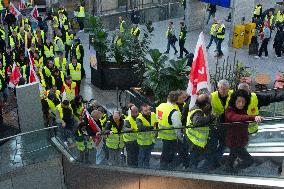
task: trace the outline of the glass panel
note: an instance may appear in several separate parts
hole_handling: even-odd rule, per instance
[[[1,146],[0,144],[0,173],[5,173],[10,171],[16,168],[21,167],[54,158],[60,155],[56,149],[51,145],[50,138],[56,135],[56,128],[47,128],[49,129],[35,131],[35,132],[26,133],[22,133],[16,136],[13,136],[9,138],[0,139]]]
[[[85,150],[80,153],[76,145],[76,138],[72,138],[69,143],[63,142],[62,137],[57,137],[58,140],[61,140],[61,144],[65,145],[65,149],[78,161],[82,163],[118,166],[125,167],[137,167],[155,169],[155,170],[164,169],[174,171],[181,171],[185,173],[195,173],[216,174],[227,175],[254,176],[273,177],[280,178],[281,173],[281,169],[284,153],[284,136],[282,120],[276,121],[269,121],[260,125],[259,132],[250,136],[249,144],[247,148],[248,151],[254,159],[254,163],[250,166],[244,169],[240,168],[232,170],[228,170],[224,164],[228,161],[229,149],[224,149],[224,156],[217,162],[222,166],[212,167],[206,167],[208,160],[212,160],[214,153],[211,153],[207,148],[203,149],[197,149],[192,145],[187,136],[184,136],[183,141],[178,143],[171,141],[163,141],[159,138],[156,138],[154,146],[138,146],[143,153],[139,153],[135,142],[126,143],[126,148],[115,150],[110,149],[106,145],[106,139],[110,136],[104,135],[102,142],[97,147],[95,144],[93,149],[87,151],[87,141],[89,140],[89,136],[85,136],[84,142]],[[242,164],[243,160],[238,157],[234,163],[235,167]],[[188,167],[188,164],[191,164],[194,159],[198,162],[197,167]],[[161,160],[170,161],[170,163],[166,166],[161,164]],[[142,159],[142,155],[144,155],[144,163],[138,165],[138,161]],[[173,159],[170,158],[172,149],[176,152]],[[149,161],[147,161],[147,151],[151,152]],[[169,146],[169,147],[163,150],[163,143]],[[196,153],[189,154],[193,149]]]

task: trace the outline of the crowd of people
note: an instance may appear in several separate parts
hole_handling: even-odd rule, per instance
[[[274,90],[267,93],[253,93],[247,83],[240,83],[237,90],[231,90],[228,81],[224,80],[218,81],[218,90],[212,93],[204,89],[198,91],[195,106],[189,109],[190,97],[184,90],[170,91],[166,101],[157,106],[155,110],[146,103],[138,107],[134,104],[130,104],[125,112],[115,111],[110,114],[101,106],[94,101],[90,106],[86,106],[80,92],[81,81],[84,76],[83,60],[84,56],[84,49],[65,9],[61,4],[57,12],[49,12],[46,18],[38,18],[37,27],[33,28],[31,24],[32,20],[26,16],[20,16],[17,20],[11,12],[7,11],[0,27],[0,89],[1,107],[8,96],[8,87],[10,76],[15,66],[20,70],[21,76],[19,86],[30,82],[30,70],[34,69],[42,87],[41,101],[47,126],[58,125],[60,136],[64,144],[69,148],[76,146],[80,154],[78,160],[82,162],[90,162],[90,152],[95,151],[97,165],[106,162],[110,165],[126,165],[132,167],[150,168],[151,154],[158,140],[162,141],[160,164],[160,169],[174,169],[180,166],[186,169],[193,169],[210,170],[225,165],[226,170],[230,172],[250,166],[254,161],[251,155],[247,152],[246,147],[249,141],[249,135],[258,132],[258,125],[264,118],[258,115],[260,107],[284,100],[284,90]],[[169,22],[169,26],[166,35],[168,42],[166,53],[173,47],[176,55],[175,41],[179,41],[180,51],[180,58],[190,53],[184,47],[187,32],[184,22],[180,22],[180,29],[179,38],[176,37],[173,28],[173,22]],[[208,49],[214,40],[217,44],[217,57],[223,56],[221,45],[225,37],[225,25],[219,21],[215,19],[211,31],[211,38]],[[264,38],[260,50],[260,57],[263,50],[267,49],[267,38],[271,37],[273,15],[269,12],[263,21],[264,28],[260,35]],[[131,16],[133,24],[131,34],[138,38],[140,34],[139,23],[140,14],[135,9]],[[80,28],[78,32],[83,32],[85,15],[84,6],[80,5],[75,13]],[[277,36],[283,39],[283,13],[278,12],[276,16],[282,16],[276,19]],[[124,20],[120,16],[118,31],[122,34],[126,28]],[[223,154],[226,147],[230,149],[230,155],[225,159]],[[210,13],[208,20],[215,15],[216,9],[212,8],[215,12]],[[276,40],[274,47],[279,47],[280,42]],[[255,18],[259,17],[259,12],[255,11]],[[119,46],[119,38],[115,41]],[[125,162],[121,154],[126,158]],[[276,54],[279,55],[279,48]]]
[[[284,51],[284,10],[277,10],[277,12],[272,8],[262,12],[262,6],[263,5],[259,4],[255,7],[254,13],[253,22],[255,22],[257,27],[256,30],[256,34],[255,39],[253,39],[254,43],[258,43],[258,37],[261,44],[259,50],[258,48],[257,56],[254,57],[258,59],[262,56],[263,51],[265,54],[264,58],[268,58],[268,46],[270,39],[271,41],[273,31],[276,32],[274,39],[273,46],[275,53],[276,58],[281,58],[282,54]]]
[[[86,162],[94,161],[98,164],[105,164],[119,166],[125,166],[147,168],[151,166],[151,157],[154,148],[159,149],[161,146],[160,168],[170,170],[181,168],[188,170],[212,170],[224,165],[225,170],[229,172],[235,172],[241,169],[251,166],[254,162],[253,157],[247,152],[246,147],[249,141],[249,135],[258,132],[258,125],[264,118],[258,115],[260,107],[284,100],[284,93],[281,89],[268,92],[256,93],[252,92],[249,85],[245,83],[240,83],[237,90],[231,90],[228,80],[222,80],[218,82],[218,90],[211,93],[205,89],[198,90],[196,104],[189,110],[190,98],[186,92],[181,90],[171,91],[167,97],[167,101],[160,104],[154,109],[145,103],[138,107],[134,104],[129,104],[126,112],[115,111],[108,115],[103,108],[95,102],[87,109],[88,113],[82,116],[79,126],[68,131],[70,134],[71,130],[75,133],[73,137],[69,134],[69,139],[76,141],[77,148],[80,152],[79,161]],[[229,148],[230,152],[228,157],[223,156],[225,148]],[[91,160],[88,155],[94,150],[96,158]],[[68,107],[68,103],[64,106]]]
[[[34,17],[28,10],[19,15],[15,15],[15,11],[8,8],[1,10],[2,16],[0,27],[0,68],[1,72],[0,77],[0,90],[1,112],[8,97],[10,88],[15,91],[15,86],[33,82],[35,79],[40,82],[41,90],[41,98],[42,100],[45,113],[49,109],[54,113],[56,109],[59,109],[68,103],[74,101],[75,97],[79,95],[81,79],[84,77],[83,58],[84,60],[84,49],[79,37],[76,35],[76,31],[83,33],[85,12],[83,3],[74,12],[74,16],[80,28],[76,28],[72,18],[61,4],[57,11],[47,13],[47,16],[42,16]],[[18,69],[19,80],[10,81],[11,75],[16,73]],[[3,121],[2,112],[1,113],[1,125]],[[30,4],[30,10],[34,7]]]

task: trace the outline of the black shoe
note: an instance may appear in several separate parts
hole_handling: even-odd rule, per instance
[[[177,50],[174,54],[176,55],[178,52]]]
[[[165,51],[164,54],[169,54],[169,52],[167,51]]]
[[[182,59],[184,57],[179,56],[178,59]]]

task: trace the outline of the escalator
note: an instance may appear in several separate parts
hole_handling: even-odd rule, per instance
[[[146,177],[154,177],[167,182],[167,179],[174,179],[178,184],[182,180],[186,182],[195,183],[196,182],[205,184],[201,188],[211,188],[227,186],[234,188],[244,187],[249,188],[253,186],[253,188],[269,188],[284,187],[284,180],[281,175],[282,164],[284,157],[284,124],[281,123],[282,120],[276,120],[272,121],[268,121],[259,126],[259,132],[251,136],[249,144],[247,148],[249,153],[254,157],[255,163],[249,167],[236,173],[228,173],[221,168],[209,171],[191,170],[185,170],[182,168],[177,168],[170,170],[163,170],[159,169],[159,161],[161,153],[161,141],[158,139],[153,150],[149,169],[133,168],[127,167],[126,165],[120,166],[109,166],[105,164],[97,165],[93,162],[88,164],[75,162],[78,154],[74,153],[74,149],[70,149],[63,145],[65,143],[60,142],[60,138],[56,137],[50,139],[53,143],[60,151],[65,156],[64,167],[67,167],[65,179],[71,179],[72,181],[71,188],[79,187],[79,184],[74,183],[74,177],[78,176],[75,170],[80,170],[82,175],[89,177],[91,172],[93,175],[98,174],[107,175],[107,179],[113,176],[119,178],[118,183],[127,181],[131,182],[134,178],[144,182]],[[91,186],[100,186],[97,188],[106,188],[102,183],[108,186],[110,185],[101,181]],[[85,181],[76,179],[76,182],[86,184]],[[125,179],[121,178],[121,175],[125,175]],[[107,182],[114,183],[111,179]],[[228,149],[224,155],[228,155]],[[160,187],[158,182],[157,187],[158,189]],[[120,157],[124,157],[123,152]],[[167,188],[172,184],[168,184]]]

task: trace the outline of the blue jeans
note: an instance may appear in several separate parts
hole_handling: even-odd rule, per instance
[[[215,12],[213,13],[209,11],[209,14],[207,19],[206,24],[208,24],[211,17],[211,15],[214,19],[215,15]]]
[[[224,39],[217,39],[217,46],[218,56],[222,56],[223,55],[222,48],[221,50],[222,46],[221,46]]]
[[[208,45],[207,44],[207,49],[209,49],[213,42],[213,40],[216,45],[217,41],[216,43],[216,37],[212,35],[211,36],[210,41]]]
[[[146,146],[142,145],[139,145],[139,149],[138,162],[138,167],[147,168],[148,168],[150,164],[149,165],[151,154],[151,152],[153,148],[154,144],[150,145],[146,145],[148,146],[144,145]]]
[[[175,46],[175,43],[174,43],[169,40],[168,39],[167,47],[167,51],[165,52],[169,53],[170,49],[170,45],[175,51],[176,53],[177,51],[177,50]]]
[[[222,157],[225,149],[225,129],[217,128],[219,129],[214,129],[210,130],[210,134],[209,136],[210,138],[207,144],[206,149],[206,153],[204,154],[206,161],[203,167],[216,167],[214,166],[218,165],[218,159],[219,161]]]

